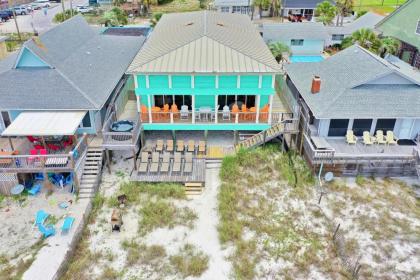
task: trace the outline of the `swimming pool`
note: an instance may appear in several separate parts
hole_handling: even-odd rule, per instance
[[[290,61],[291,63],[300,62],[319,62],[324,60],[324,57],[320,55],[293,55],[291,56],[290,57]]]

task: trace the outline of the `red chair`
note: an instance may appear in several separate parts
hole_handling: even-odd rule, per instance
[[[40,141],[36,138],[32,136],[27,136],[27,138],[31,143],[38,142]]]
[[[38,156],[38,150],[34,149],[33,149],[31,150],[30,151],[30,155],[32,156],[28,157],[28,164],[32,164],[37,160],[38,160],[37,154]]]
[[[49,144],[51,143],[47,144],[48,149],[50,149],[52,151],[56,151],[60,150],[60,147],[54,144]]]
[[[40,149],[40,155],[47,155],[48,154],[46,149]]]

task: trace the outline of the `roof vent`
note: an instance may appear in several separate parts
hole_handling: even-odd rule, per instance
[[[186,26],[190,26],[194,24],[194,22],[189,22],[184,25]]]
[[[321,88],[321,80],[319,76],[314,76],[312,80],[311,90],[312,94],[314,94],[319,93],[319,92]]]
[[[219,22],[217,22],[216,25],[223,27],[225,26],[223,23]]]

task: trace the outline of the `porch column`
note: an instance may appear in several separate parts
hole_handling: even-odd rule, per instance
[[[256,123],[259,123],[260,107],[260,95],[257,95],[256,98]]]
[[[192,95],[192,123],[195,123],[195,95]]]
[[[9,135],[8,139],[11,150],[14,151],[14,148],[11,137]]]
[[[152,119],[151,104],[151,100],[150,95],[147,95],[148,103],[148,111],[149,119],[149,123],[152,123]]]
[[[140,96],[136,95],[137,105],[137,110],[139,114],[141,110]]]
[[[215,95],[215,123],[218,123],[218,95]]]
[[[273,96],[275,95],[270,95],[269,98],[269,108],[268,123],[271,124],[272,122],[272,112],[273,100]]]

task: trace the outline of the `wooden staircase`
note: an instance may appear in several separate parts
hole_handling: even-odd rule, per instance
[[[103,150],[100,148],[89,147],[86,156],[85,163],[82,174],[80,182],[80,186],[78,194],[79,199],[88,199],[94,197],[98,188],[100,182],[102,171]]]
[[[202,182],[186,182],[184,186],[185,186],[185,193],[187,197],[188,198],[190,199],[200,195],[202,194],[204,187],[204,183]]]
[[[284,124],[282,123],[278,123],[273,125],[269,128],[254,135],[240,142],[236,145],[235,144],[235,149],[237,150],[241,148],[251,148],[259,146],[279,136],[284,133]]]

